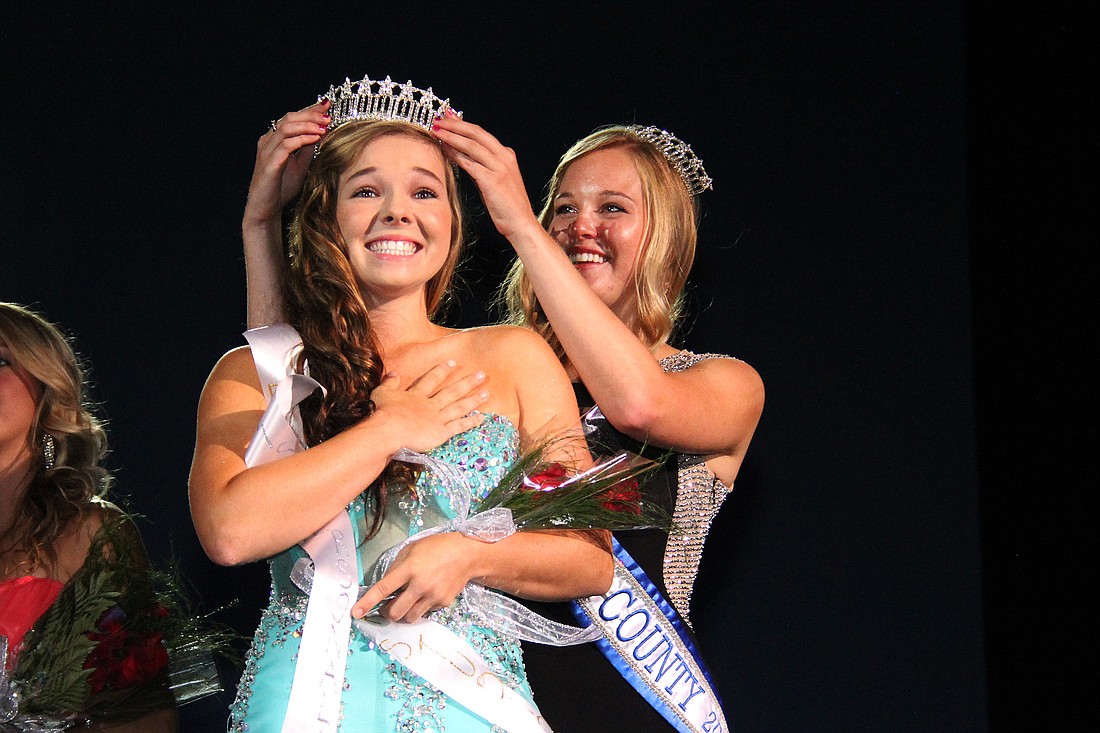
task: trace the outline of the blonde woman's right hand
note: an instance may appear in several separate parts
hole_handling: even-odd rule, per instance
[[[456,378],[459,373],[455,361],[447,361],[430,369],[406,387],[402,377],[391,371],[370,394],[376,408],[372,419],[381,420],[394,441],[394,452],[403,447],[420,452],[426,452],[441,445],[453,436],[480,425],[485,416],[476,411],[489,399],[486,374],[478,370]]]
[[[320,141],[330,120],[327,114],[330,102],[326,99],[295,112],[290,112],[273,123],[273,128],[258,139],[255,166],[249,188],[244,218],[245,222],[268,223],[279,219],[284,207],[300,193],[313,153],[313,146]]]
[[[514,234],[526,227],[541,228],[533,212],[514,150],[504,145],[493,135],[477,125],[466,121],[452,113],[436,120],[431,133],[444,144],[447,155],[472,177],[479,189],[487,210],[500,234],[511,241]]]

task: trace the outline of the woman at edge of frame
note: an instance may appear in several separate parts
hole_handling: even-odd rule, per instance
[[[97,546],[106,555],[100,560],[139,575],[149,566],[140,537],[130,518],[106,498],[112,477],[102,464],[107,452],[107,434],[86,394],[86,370],[62,330],[34,311],[18,304],[0,302],[0,635],[8,638],[8,672],[15,672],[23,641],[76,577],[88,572],[94,563],[90,551]],[[158,674],[164,684],[126,719],[107,722],[89,713],[90,729],[114,733],[170,732],[178,730],[178,719],[165,674]],[[143,660],[118,648],[111,657],[120,669],[124,664],[140,671]],[[17,715],[16,725],[28,724],[17,709],[2,709],[7,701],[0,699],[0,711]],[[99,677],[119,682],[114,668],[99,669]],[[85,711],[66,710],[73,726]],[[99,680],[88,679],[94,690]]]

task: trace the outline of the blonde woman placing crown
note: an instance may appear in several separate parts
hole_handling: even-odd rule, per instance
[[[412,471],[405,461],[411,451],[458,464],[474,506],[524,449],[554,435],[551,458],[573,465],[588,463],[569,380],[547,343],[530,330],[509,326],[454,330],[431,321],[458,260],[462,229],[454,169],[425,127],[410,117],[328,116],[334,93],[323,101],[282,118],[261,138],[244,221],[245,238],[279,231],[278,214],[294,189],[302,188],[291,227],[289,264],[269,263],[271,273],[285,271],[285,294],[263,293],[285,308],[287,324],[248,333],[250,346],[231,350],[215,365],[201,396],[190,494],[195,530],[212,561],[229,565],[268,559],[272,574],[271,601],[261,618],[232,710],[230,730],[263,733],[270,731],[539,731],[549,730],[533,705],[517,639],[485,626],[453,603],[470,580],[527,599],[558,600],[604,592],[610,583],[612,564],[604,532],[522,531],[492,543],[449,530],[406,544],[378,582],[361,580],[381,552],[437,522],[451,490],[433,470]],[[419,103],[429,92],[377,83],[351,85],[347,93],[363,95],[412,94]],[[367,588],[355,608],[357,575]]]
[[[667,131],[634,125],[604,127],[578,141],[564,154],[549,184],[545,204],[535,219],[513,153],[480,127],[448,116],[438,123],[435,135],[477,183],[498,231],[508,239],[518,255],[502,291],[512,322],[537,330],[553,347],[574,381],[580,406],[598,405],[603,418],[588,437],[595,451],[640,444],[677,453],[642,489],[647,498],[664,504],[674,514],[674,535],[647,530],[616,534],[616,581],[605,596],[557,606],[558,613],[602,626],[607,643],[561,648],[526,646],[529,677],[536,692],[553,683],[555,695],[537,698],[548,721],[562,729],[633,733],[640,730],[726,731],[721,705],[691,631],[690,598],[706,535],[738,472],[762,411],[764,392],[760,376],[746,362],[713,354],[692,354],[668,343],[681,311],[681,296],[695,255],[699,194],[713,185],[691,148]],[[629,596],[629,610],[619,606]]]

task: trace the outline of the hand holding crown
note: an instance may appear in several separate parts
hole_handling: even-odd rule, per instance
[[[533,212],[514,150],[501,144],[496,138],[478,125],[463,121],[456,116],[448,114],[437,120],[431,132],[442,142],[449,157],[475,181],[488,211],[499,233],[509,240],[523,229],[532,227],[541,232],[541,228]]]
[[[330,100],[322,99],[316,103],[297,111],[290,112],[270,125],[271,129],[260,138],[257,144],[257,156],[245,211],[245,220],[260,223],[278,223],[284,207],[299,195],[312,157],[313,146],[321,140],[330,121],[328,114]]]

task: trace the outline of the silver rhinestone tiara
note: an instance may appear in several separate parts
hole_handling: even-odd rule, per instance
[[[643,140],[655,146],[677,171],[691,194],[696,195],[713,188],[713,182],[704,169],[702,161],[695,155],[690,146],[668,131],[652,126],[630,125],[626,128]]]
[[[410,80],[404,84],[395,84],[388,75],[383,81],[375,81],[366,76],[362,79],[354,82],[347,78],[341,86],[332,86],[326,94],[318,97],[318,101],[328,99],[331,103],[328,113],[332,119],[327,130],[334,129],[347,122],[358,120],[392,120],[403,121],[430,130],[434,120],[443,116],[451,106],[448,99],[442,99],[435,95],[430,87],[425,90],[414,87]],[[454,110],[457,115],[461,117],[461,112]]]

